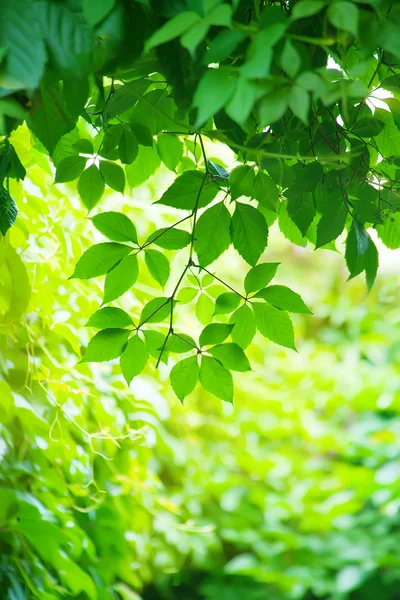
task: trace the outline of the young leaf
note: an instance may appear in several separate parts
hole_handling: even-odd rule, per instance
[[[101,213],[91,218],[94,225],[100,232],[111,240],[121,242],[129,241],[134,243],[138,243],[136,229],[133,223],[125,214],[113,211]]]
[[[295,313],[305,313],[312,314],[302,299],[301,296],[286,286],[278,285],[273,285],[261,290],[255,294],[254,298],[262,298],[267,302],[280,309]]]
[[[243,305],[232,314],[230,318],[230,323],[234,325],[233,329],[231,333],[232,340],[242,348],[246,348],[251,342],[256,332],[255,318],[252,310],[247,305]]]
[[[148,352],[144,341],[137,334],[130,338],[126,347],[120,358],[120,364],[122,373],[129,386],[133,378],[142,372],[146,365],[148,360]]]
[[[222,344],[213,347],[208,350],[217,360],[221,362],[224,367],[230,370],[243,372],[251,370],[250,364],[245,354],[240,346],[235,343],[228,343]]]
[[[229,176],[229,184],[231,195],[232,201],[242,196],[246,196],[251,198],[253,194],[253,188],[255,176],[254,169],[246,165],[242,165],[232,170]]]
[[[73,275],[69,278],[88,279],[105,274],[113,268],[121,259],[132,251],[132,248],[122,244],[108,242],[94,245],[84,252],[76,265]]]
[[[148,237],[147,242],[154,240],[154,244],[165,249],[174,250],[181,249],[189,245],[191,240],[191,236],[189,232],[174,227],[172,228],[163,228],[155,231]]]
[[[86,350],[86,353],[81,361],[82,363],[93,362],[105,362],[116,358],[120,356],[124,350],[127,341],[131,331],[124,329],[112,328],[110,329],[105,329],[97,333],[90,341]]]
[[[222,201],[206,210],[198,220],[195,232],[195,236],[194,249],[198,257],[200,264],[205,267],[217,259],[229,246],[231,242],[230,229],[230,224],[231,218],[229,212]]]
[[[95,312],[90,318],[86,326],[89,327],[93,327],[98,329],[121,328],[132,326],[133,322],[130,316],[123,310],[119,308],[109,307],[104,307]]]
[[[139,272],[138,260],[136,255],[132,254],[122,259],[112,270],[107,273],[105,280],[103,304],[110,302],[120,297],[134,285],[137,279]]]
[[[217,397],[225,401],[232,402],[233,400],[233,381],[231,373],[225,368],[216,359],[206,356],[202,356],[199,376],[200,382],[203,388]]]
[[[86,164],[87,159],[83,157],[79,156],[69,156],[59,162],[57,166],[55,179],[55,183],[60,183],[69,182],[77,179],[84,169]]]
[[[294,335],[293,326],[290,318],[287,313],[272,306],[266,303],[259,303],[257,302],[252,305],[255,314],[256,324],[257,328],[263,336],[280,345],[296,350],[294,340]]]
[[[214,183],[208,181],[205,174],[195,170],[191,170],[184,173],[178,177],[162,196],[158,203],[180,209],[185,210],[193,210],[200,194],[199,200],[197,204],[197,208],[202,208],[208,205],[215,197],[219,190],[218,186]]]
[[[223,314],[229,313],[235,310],[238,306],[240,302],[240,296],[232,292],[224,292],[217,298],[215,306],[214,315]]]
[[[105,161],[100,161],[100,172],[102,175],[106,184],[114,190],[123,194],[125,187],[125,174],[123,170],[120,166],[113,162]]]
[[[266,247],[268,239],[268,227],[264,216],[255,208],[249,205],[237,201],[231,224],[232,244],[239,253],[250,265],[254,266],[257,262]]]
[[[124,126],[122,132],[121,136],[119,140],[118,148],[119,152],[119,158],[123,164],[131,164],[137,157],[139,148],[138,143],[134,135],[128,126]]]
[[[197,360],[197,356],[192,356],[177,363],[172,369],[170,373],[170,379],[171,385],[175,393],[181,402],[183,402],[184,398],[194,391],[199,375],[199,368]]]
[[[272,280],[276,273],[278,267],[280,263],[263,263],[252,268],[247,274],[244,281],[244,287],[247,294],[257,291],[266,286]]]
[[[151,275],[160,285],[162,287],[164,287],[168,280],[170,273],[170,265],[168,259],[160,252],[156,250],[145,250],[145,261]]]
[[[168,169],[174,171],[179,163],[183,155],[183,145],[180,139],[175,135],[166,133],[162,133],[157,136],[157,149],[159,154],[162,161]]]
[[[142,311],[140,319],[140,323],[157,323],[161,322],[170,316],[171,306],[171,302],[169,298],[163,297],[157,297],[149,301],[144,307]]]
[[[83,203],[89,211],[98,203],[104,192],[105,186],[104,180],[99,170],[96,165],[92,164],[91,166],[82,172],[78,180],[78,192]]]
[[[227,324],[216,323],[212,323],[205,327],[200,335],[199,340],[200,346],[202,346],[221,343],[229,336],[233,328],[233,325]]]

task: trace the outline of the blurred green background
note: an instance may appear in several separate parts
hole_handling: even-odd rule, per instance
[[[278,280],[301,293],[314,315],[294,315],[298,354],[256,337],[250,351],[254,371],[236,376],[235,405],[223,403],[199,389],[182,406],[169,388],[167,367],[150,367],[127,388],[118,369],[111,364],[78,365],[81,349],[91,336],[83,327],[101,301],[101,281],[67,281],[81,252],[93,243],[93,230],[72,186],[52,186],[53,175],[46,158],[31,145],[27,131],[20,127],[12,141],[29,171],[29,181],[12,185],[21,215],[0,250],[0,348],[0,597],[9,600],[76,598],[80,600],[226,600],[399,599],[400,574],[400,429],[399,254],[381,249],[381,267],[376,285],[369,295],[361,278],[346,283],[345,263],[339,253],[313,250],[290,244],[273,226],[265,260],[282,261]],[[110,193],[100,209],[124,210],[134,221],[141,236],[171,221],[171,215],[154,209],[151,204],[170,183],[170,176],[160,168],[147,185],[124,197]],[[204,288],[184,313],[186,331],[196,333],[199,323],[187,316],[196,311],[203,324],[219,290],[206,279]],[[135,314],[154,291],[151,281],[142,280],[133,293],[126,294],[119,305]],[[219,274],[239,286],[246,268],[233,252],[217,264]]]

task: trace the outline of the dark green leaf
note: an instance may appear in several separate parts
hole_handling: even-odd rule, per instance
[[[206,53],[205,54],[203,62],[207,65],[221,61],[228,57],[246,37],[245,32],[238,30],[232,30],[222,29],[212,40]]]
[[[337,29],[347,31],[351,33],[356,37],[358,33],[358,25],[359,13],[357,5],[351,2],[345,1],[335,1],[329,7],[327,13],[329,20]]]
[[[125,257],[111,270],[107,273],[105,281],[103,304],[107,303],[118,298],[131,288],[135,283],[139,273],[139,269],[137,257],[134,253]]]
[[[254,297],[261,298],[276,307],[289,312],[300,313],[307,313],[312,314],[300,296],[300,295],[289,288],[281,285],[272,285],[256,293]]]
[[[220,362],[221,362],[224,367],[230,370],[244,372],[251,369],[250,364],[245,354],[240,346],[235,343],[228,343],[215,346],[207,350]]]
[[[108,119],[120,114],[124,113],[133,107],[141,96],[142,97],[150,85],[150,81],[145,79],[141,79],[129,82],[117,88],[108,101],[104,110],[105,115]],[[122,131],[122,127],[118,127],[119,131]]]
[[[144,341],[137,334],[130,338],[126,347],[120,358],[120,364],[122,373],[128,385],[129,385],[134,377],[141,373],[147,364],[148,356],[148,352]]]
[[[168,259],[160,252],[156,250],[145,250],[145,261],[151,275],[160,285],[162,287],[164,287],[168,280],[170,273],[170,265]]]
[[[29,120],[29,125],[32,130],[51,155],[53,153],[58,142],[63,135],[71,131],[74,127],[74,122],[67,113],[64,101],[59,91],[54,87],[49,87],[41,89],[41,95],[35,98]]]
[[[125,186],[125,174],[123,170],[120,166],[115,163],[106,161],[100,161],[100,172],[106,184],[114,190],[123,194]]]
[[[276,90],[262,99],[259,104],[259,114],[261,125],[265,127],[270,125],[281,119],[287,109],[288,103],[288,96],[289,92],[288,88],[281,88]]]
[[[119,142],[118,147],[119,153],[119,157],[122,163],[127,164],[131,164],[137,157],[139,148],[138,143],[135,137],[130,128],[124,125]]]
[[[287,313],[272,306],[266,303],[259,303],[257,302],[252,305],[255,314],[256,324],[257,328],[263,336],[280,345],[296,350],[294,340],[294,335],[293,326],[290,318]]]
[[[233,70],[229,67],[223,66],[217,69],[207,69],[195,91],[193,105],[198,109],[195,127],[197,128],[202,125],[213,115],[223,108],[230,98],[235,88],[235,80],[233,77]]]
[[[74,120],[78,118],[78,116],[82,114],[87,101],[90,94],[88,78],[86,77],[79,78],[66,78],[63,82],[63,95],[66,105],[67,111]]]
[[[266,247],[268,239],[268,227],[264,216],[256,209],[249,205],[237,202],[231,222],[231,232],[233,245],[242,257],[251,265],[255,265]]]
[[[377,249],[374,243],[369,236],[369,244],[364,256],[366,280],[368,290],[371,289],[375,281],[378,269],[379,263],[379,258]]]
[[[101,243],[93,246],[83,253],[77,264],[74,272],[71,278],[87,279],[105,274],[109,271],[124,257],[132,251],[132,248],[122,244],[114,243]]]
[[[78,178],[84,169],[87,161],[87,159],[83,157],[79,156],[69,156],[60,161],[58,165],[56,170],[55,183],[62,183],[72,181]]]
[[[302,234],[305,235],[316,213],[316,211],[312,193],[307,192],[288,195],[287,210],[290,217],[299,229]]]
[[[199,375],[199,368],[197,358],[196,356],[192,356],[177,363],[172,369],[170,375],[170,380],[172,388],[179,399],[183,402],[184,398],[190,394],[195,388]]]
[[[222,201],[206,210],[198,220],[195,232],[195,237],[194,248],[199,260],[201,266],[207,266],[219,257],[229,246],[231,242],[230,229],[230,224],[231,218],[229,212]]]
[[[316,248],[322,247],[338,237],[343,231],[345,224],[347,215],[347,211],[346,207],[342,201],[338,202],[333,202],[329,203],[317,225],[317,235]]]
[[[192,26],[200,20],[199,16],[196,12],[190,11],[186,11],[178,14],[168,21],[160,28],[155,32],[147,43],[147,50],[167,42],[182,35],[188,28]]]
[[[252,195],[260,204],[269,210],[276,212],[277,206],[277,202],[279,198],[279,192],[275,183],[267,174],[260,170],[255,177]]]
[[[91,362],[105,362],[116,358],[120,356],[124,350],[130,333],[127,329],[116,329],[112,328],[110,329],[105,329],[97,333],[89,342],[85,355],[81,361],[82,363]]]
[[[121,242],[129,241],[134,243],[138,243],[136,229],[133,223],[125,214],[113,211],[101,213],[91,218],[94,225],[100,232],[111,240]]]
[[[92,164],[91,166],[82,172],[78,180],[78,191],[83,203],[89,211],[98,203],[104,193],[105,185],[104,180],[99,170],[96,165]]]
[[[178,177],[162,196],[158,203],[184,210],[193,210],[200,194],[198,204],[198,208],[202,208],[208,205],[215,197],[219,190],[215,183],[208,181],[206,174],[194,170],[192,171],[187,171]]]
[[[18,212],[17,207],[14,200],[7,190],[7,189],[1,186],[0,189],[0,231],[3,236],[5,236],[8,230],[14,223],[17,217]]]
[[[266,286],[272,280],[276,273],[278,267],[280,263],[263,263],[252,268],[247,274],[244,281],[244,287],[247,294],[257,291]]]
[[[385,125],[383,122],[376,118],[372,117],[364,117],[358,120],[357,120],[352,129],[354,133],[361,137],[372,137],[378,135],[383,129]]]
[[[199,376],[200,382],[203,388],[217,397],[225,401],[232,402],[233,400],[233,382],[231,373],[225,368],[216,359],[205,356],[202,356]]]
[[[109,307],[104,307],[95,312],[90,318],[86,326],[89,327],[93,327],[98,329],[121,328],[132,326],[133,322],[130,316],[123,310],[119,308]]]
[[[205,327],[200,335],[199,342],[201,346],[213,344],[217,344],[223,342],[230,334],[234,325],[217,323],[212,323]]]
[[[82,2],[84,15],[88,23],[92,26],[96,25],[105,18],[105,17],[111,10],[115,4],[115,0],[96,0],[94,3],[93,0],[83,0]]]

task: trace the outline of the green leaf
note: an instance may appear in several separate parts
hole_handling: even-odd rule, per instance
[[[391,249],[395,249],[400,248],[400,213],[396,213],[391,215],[386,219],[384,223],[377,226],[378,235],[387,248]]]
[[[224,401],[233,402],[233,381],[231,373],[225,368],[216,359],[205,356],[202,356],[199,377],[202,387],[207,391]]]
[[[128,126],[124,126],[120,137],[118,147],[120,161],[124,164],[131,164],[135,160],[138,155],[139,146],[137,141],[134,135]]]
[[[285,202],[281,202],[279,208],[279,213],[278,218],[279,228],[282,233],[288,240],[297,245],[302,246],[306,245],[307,241],[302,235],[298,227],[289,216]]]
[[[134,253],[125,257],[111,270],[107,274],[105,280],[103,304],[110,302],[120,297],[134,285],[137,279],[139,272],[139,267],[137,257]]]
[[[83,157],[79,156],[69,156],[59,162],[56,170],[55,183],[62,183],[72,181],[78,178],[84,169],[87,161],[87,159]]]
[[[275,343],[289,348],[295,350],[294,335],[293,326],[290,318],[287,313],[272,306],[266,303],[259,303],[257,302],[252,305],[255,314],[256,324],[257,328],[263,336],[269,339]]]
[[[113,211],[101,213],[92,218],[92,221],[95,227],[104,235],[113,241],[124,242],[129,241],[134,243],[138,243],[136,229],[133,223],[125,214]]]
[[[255,177],[254,169],[246,165],[242,165],[232,170],[229,176],[229,184],[231,195],[232,201],[242,196],[252,197]]]
[[[41,95],[34,98],[33,105],[28,121],[29,126],[33,132],[35,134],[51,155],[54,151],[58,142],[62,136],[71,131],[74,127],[74,122],[67,113],[65,103],[60,93],[56,88],[49,87],[41,89]]]
[[[221,362],[224,367],[230,370],[243,372],[251,370],[250,364],[245,354],[240,346],[235,343],[228,343],[215,346],[207,350],[220,362]]]
[[[203,59],[203,63],[207,65],[221,61],[227,58],[237,47],[240,43],[246,39],[246,33],[239,30],[229,30],[223,29],[211,41]]]
[[[261,30],[253,37],[252,41],[247,50],[245,63],[241,67],[241,73],[246,77],[252,79],[264,79],[269,77],[270,73],[270,68],[273,56],[273,46],[277,43],[284,33],[286,26],[284,23],[274,23]]]
[[[253,312],[248,305],[243,305],[233,313],[230,318],[230,323],[234,324],[234,326],[231,335],[233,341],[243,348],[246,348],[251,342],[256,332],[255,317]]]
[[[126,167],[125,171],[127,179],[131,187],[138,187],[148,180],[154,173],[160,165],[160,158],[156,150],[153,147],[141,146],[140,145],[138,155],[134,162]]]
[[[104,111],[106,118],[109,119],[118,115],[124,113],[133,107],[141,96],[146,92],[150,84],[150,81],[145,79],[140,79],[126,83],[115,90],[106,104]],[[107,132],[110,130],[117,130],[122,132],[122,126],[118,126],[116,127],[108,127]],[[118,143],[118,139],[114,146]]]
[[[149,301],[144,307],[142,311],[140,319],[140,323],[146,322],[151,323],[156,323],[161,322],[170,316],[171,306],[171,302],[169,298],[163,297],[157,297]]]
[[[175,104],[172,98],[167,95],[165,89],[155,89],[145,94],[139,103],[133,109],[130,114],[130,122],[143,125],[148,127],[152,136],[156,135],[163,130],[175,130],[176,126],[173,117],[176,110]]]
[[[244,287],[247,294],[257,291],[266,286],[274,277],[280,264],[281,263],[263,263],[252,268],[247,274],[244,281]]]
[[[162,161],[168,169],[174,171],[179,163],[183,155],[183,145],[180,139],[175,135],[166,133],[162,133],[157,136],[157,149],[159,154]]]
[[[237,308],[240,302],[240,296],[232,292],[226,292],[217,297],[215,306],[214,315],[230,313]]]
[[[198,347],[192,337],[184,333],[179,333],[174,332],[169,338],[166,345],[165,349],[169,352],[180,353],[186,353]]]
[[[194,249],[198,257],[200,265],[205,267],[216,260],[229,246],[231,242],[230,229],[230,224],[231,218],[229,212],[222,201],[206,210],[198,220],[195,233]]]
[[[151,356],[157,360],[159,359],[167,365],[168,359],[168,354],[165,350],[160,358],[160,353],[165,339],[165,335],[159,331],[149,330],[145,330],[144,333],[145,341],[148,352]]]
[[[132,326],[133,322],[130,316],[123,310],[119,308],[109,307],[104,307],[95,312],[90,318],[86,325],[88,327],[93,327],[98,329],[119,328],[123,328]]]
[[[345,204],[341,201],[339,202],[330,202],[327,207],[317,225],[317,235],[316,248],[319,248],[336,239],[343,231],[345,225],[347,214],[347,210]]]
[[[259,116],[261,125],[265,127],[270,125],[279,120],[285,113],[287,109],[289,100],[288,95],[289,93],[288,88],[275,89],[273,93],[263,97],[259,104]]]
[[[133,378],[141,373],[148,361],[148,352],[144,342],[137,334],[130,338],[126,347],[120,358],[120,364],[122,373],[128,385],[129,386]]]
[[[69,278],[87,279],[105,274],[109,271],[124,257],[132,251],[132,248],[118,243],[107,242],[94,245],[83,253],[76,266],[73,275]]]
[[[86,154],[94,154],[94,150],[92,142],[87,139],[81,138],[72,144],[72,147],[76,152]],[[54,155],[53,157],[53,162],[54,160]]]
[[[352,132],[361,137],[372,137],[380,134],[385,126],[383,122],[376,118],[372,117],[364,117],[357,120],[352,128]]]
[[[371,290],[375,281],[378,269],[379,263],[379,258],[377,249],[372,239],[368,235],[369,239],[368,247],[364,255],[365,270],[366,278],[366,282],[368,290]]]
[[[202,208],[208,205],[215,197],[219,190],[218,186],[208,180],[207,175],[198,171],[192,170],[184,173],[175,179],[172,185],[166,191],[157,203],[184,210],[193,210],[196,204],[199,194],[198,208]]]
[[[303,236],[305,235],[314,218],[316,211],[313,196],[311,192],[304,192],[300,193],[296,193],[288,195],[287,209],[289,216],[299,229]]]
[[[1,4],[0,39],[0,48],[7,48],[6,60],[2,63],[0,79],[0,86],[10,91],[21,89],[33,90],[38,87],[43,73],[46,60],[46,51],[42,34],[38,26],[35,16],[35,6],[28,0],[3,0]]]
[[[123,194],[125,187],[125,174],[123,170],[120,166],[115,163],[106,161],[100,161],[100,172],[103,177],[105,184],[107,185],[116,191]]]
[[[75,77],[64,78],[63,85],[63,95],[66,105],[67,110],[71,117],[75,120],[84,112],[84,108],[90,95],[89,82],[87,77],[76,78]]]
[[[296,20],[308,17],[313,15],[321,11],[325,4],[322,0],[302,0],[293,5],[292,16],[291,14],[292,19]]]
[[[301,66],[301,58],[298,52],[291,41],[287,39],[283,48],[280,58],[280,64],[282,68],[290,78],[294,78],[298,72]]]
[[[234,325],[217,323],[213,323],[206,326],[201,333],[199,339],[200,346],[222,343],[230,334]]]
[[[104,180],[99,170],[96,165],[92,164],[91,166],[82,172],[78,180],[78,192],[83,203],[89,211],[98,203],[104,193],[105,185]]]
[[[273,285],[263,289],[256,293],[254,297],[263,299],[277,308],[295,313],[305,313],[312,314],[302,299],[301,296],[286,286],[278,285]]]
[[[308,116],[310,108],[311,101],[310,100],[310,95],[305,89],[298,85],[293,85],[290,91],[288,99],[289,106],[295,116],[299,119],[306,125],[308,124]]]
[[[268,239],[268,227],[264,216],[256,209],[249,205],[237,202],[231,222],[231,232],[233,245],[239,253],[250,265],[254,266],[257,262],[266,247]]]
[[[195,288],[187,287],[180,289],[177,298],[178,302],[182,303],[183,304],[189,303],[195,299],[198,294],[199,290]]]
[[[269,210],[276,212],[277,210],[277,202],[279,198],[279,191],[273,180],[264,172],[260,170],[255,177],[252,194],[259,204]]]
[[[82,363],[93,362],[105,362],[116,358],[120,356],[124,350],[127,341],[130,334],[129,330],[112,328],[110,329],[105,329],[97,333],[90,341],[86,350],[86,353],[81,361]]]
[[[152,233],[147,239],[146,243],[154,240],[154,244],[162,248],[170,250],[174,250],[181,249],[189,245],[191,240],[191,236],[189,232],[174,227],[172,228],[165,228],[159,229]]]
[[[168,280],[170,273],[170,265],[168,259],[160,252],[156,250],[145,250],[145,261],[151,275],[160,285],[162,287],[164,287]]]
[[[337,1],[330,4],[327,14],[329,20],[337,29],[347,31],[353,34],[354,38],[358,36],[358,31],[359,11],[357,5],[351,2],[343,1]]]
[[[232,7],[225,3],[221,4],[218,2],[216,2],[211,10],[207,11],[205,20],[208,24],[213,25],[224,27],[231,27],[232,11]]]
[[[204,124],[210,117],[220,111],[229,100],[235,88],[235,81],[233,77],[233,70],[229,67],[223,66],[217,69],[210,68],[205,72],[196,89],[193,100],[193,106],[198,109],[195,129]]]
[[[17,207],[14,200],[7,190],[7,189],[0,185],[0,231],[3,236],[5,236],[10,227],[13,225],[17,217],[18,211]]]
[[[107,14],[111,11],[115,3],[115,0],[96,0],[94,3],[93,0],[82,0],[83,11],[86,19],[90,26],[96,25],[105,18]]]
[[[195,309],[196,315],[198,319],[203,325],[207,325],[212,319],[214,308],[214,303],[212,299],[208,295],[204,293],[200,293],[196,305]]]
[[[147,51],[155,47],[165,43],[175,38],[180,36],[190,27],[201,20],[198,14],[192,11],[185,11],[187,12],[182,12],[170,19],[160,28],[156,30],[156,31],[147,42]]]
[[[226,114],[234,121],[241,125],[244,129],[247,120],[252,110],[256,100],[260,97],[261,91],[254,81],[249,80],[242,76],[237,80],[234,92],[228,103],[226,104],[225,109]]]
[[[175,393],[181,402],[194,390],[199,376],[199,368],[197,358],[196,356],[192,356],[177,363],[172,369],[170,373],[170,379],[171,385]]]

